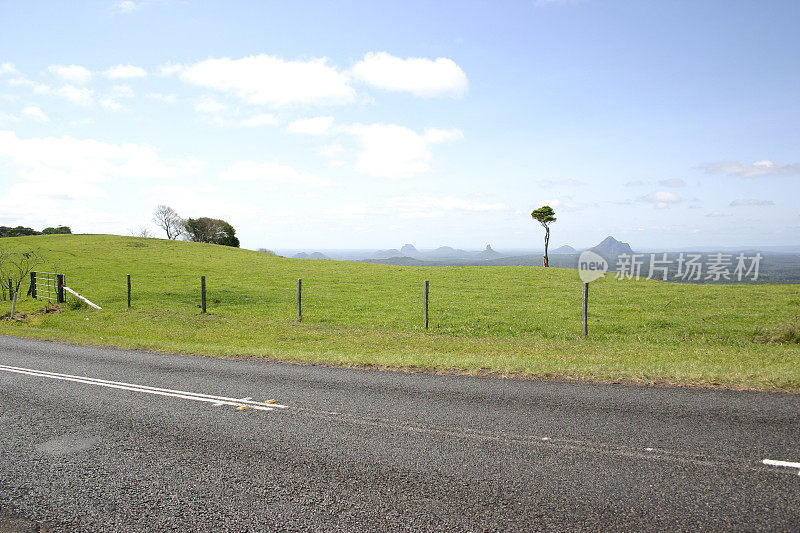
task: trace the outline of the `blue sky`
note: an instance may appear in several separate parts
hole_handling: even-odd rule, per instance
[[[540,248],[543,233],[528,214],[545,203],[556,209],[551,245],[590,246],[610,234],[638,249],[702,246],[798,245],[800,229],[800,34],[800,2],[533,0],[522,2],[230,2],[151,0],[63,2],[0,2],[0,182],[5,192],[0,225],[70,225],[75,232],[129,234],[147,225],[158,236],[151,219],[157,204],[171,205],[181,216],[222,218],[233,224],[245,248],[388,248],[403,245],[514,248]]]

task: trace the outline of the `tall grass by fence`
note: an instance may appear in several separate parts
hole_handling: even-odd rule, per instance
[[[554,339],[585,337],[587,330],[592,337],[635,336],[644,339],[727,341],[732,337],[750,338],[762,326],[776,323],[776,317],[788,317],[786,302],[775,298],[766,285],[710,287],[704,292],[695,285],[668,284],[652,281],[631,282],[608,279],[592,284],[592,298],[587,311],[582,283],[552,284],[525,275],[525,269],[519,269],[514,277],[505,276],[502,284],[472,276],[460,278],[443,268],[426,274],[445,274],[429,282],[411,269],[391,278],[348,279],[344,277],[304,278],[239,277],[233,278],[196,275],[97,278],[85,273],[69,274],[70,283],[83,288],[90,299],[101,302],[104,308],[132,308],[156,311],[176,310],[206,312],[214,316],[244,316],[272,321],[301,322],[335,327],[407,330],[429,329],[435,332],[477,336],[535,336]],[[636,283],[636,291],[622,299],[614,286],[619,283]]]

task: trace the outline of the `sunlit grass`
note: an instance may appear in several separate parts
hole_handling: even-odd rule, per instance
[[[30,315],[25,321],[0,321],[0,333],[83,343],[218,356],[246,355],[294,361],[552,377],[707,385],[800,391],[800,352],[796,344],[752,342],[759,332],[777,330],[792,320],[800,308],[800,290],[794,285],[684,285],[650,281],[616,281],[610,276],[591,284],[589,339],[580,339],[581,284],[575,271],[555,268],[517,267],[401,267],[360,263],[287,259],[261,253],[203,244],[113,236],[60,235],[2,239],[0,246],[38,249],[46,261],[40,269],[65,273],[67,285],[103,307],[103,312],[64,306],[59,314],[31,315],[44,304],[24,298],[17,307]],[[430,280],[430,330],[422,330],[422,281]],[[296,278],[303,278],[303,322],[296,323]],[[206,275],[208,314],[200,314],[200,275]],[[133,308],[126,309],[126,274],[132,275]]]

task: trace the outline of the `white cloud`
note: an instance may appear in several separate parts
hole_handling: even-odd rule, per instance
[[[363,219],[369,217],[383,215],[397,215],[401,218],[439,218],[453,212],[487,212],[502,211],[507,209],[506,204],[481,202],[450,196],[445,197],[423,196],[404,196],[391,198],[384,206],[378,206],[365,202],[349,204],[334,207],[325,212],[326,217],[341,219]]]
[[[272,114],[258,114],[246,119],[240,120],[238,124],[242,126],[249,127],[269,126],[273,125],[277,125],[278,121],[277,117]]]
[[[462,131],[454,128],[450,129],[427,128],[424,132],[424,138],[429,143],[439,143],[463,140],[464,136]]]
[[[99,102],[102,107],[107,110],[112,111],[118,111],[126,108],[125,106],[115,99],[111,97],[106,96],[106,97],[101,98]]]
[[[638,187],[644,185],[644,182],[640,180],[636,180],[632,181],[629,181],[624,184],[625,187]]]
[[[105,109],[110,110],[118,110],[126,108],[119,100],[131,98],[134,96],[134,91],[130,86],[124,85],[115,85],[110,92],[103,96],[99,101],[100,105]]]
[[[664,191],[658,191],[642,197],[639,200],[646,202],[655,204],[657,208],[662,209],[667,207],[672,204],[680,203],[684,200],[672,192]]]
[[[729,205],[733,207],[754,206],[769,206],[774,205],[774,201],[770,200],[746,199],[739,199],[731,202]]]
[[[216,114],[229,109],[229,106],[223,103],[216,101],[213,97],[204,96],[197,101],[195,105],[195,110],[202,113]]]
[[[181,216],[188,217],[206,216],[228,220],[237,230],[241,230],[240,222],[263,214],[264,210],[263,205],[258,205],[250,202],[251,198],[245,196],[233,194],[227,195],[225,187],[201,182],[197,183],[177,185],[169,183],[156,185],[152,187],[139,190],[138,195],[147,199],[150,205],[162,204],[171,205]]]
[[[440,217],[449,212],[457,211],[468,212],[478,212],[501,211],[508,209],[505,204],[480,202],[451,196],[444,197],[422,196],[394,197],[389,203],[390,210],[395,213],[399,213],[402,218],[433,218]]]
[[[12,75],[16,75],[20,72],[16,69],[14,64],[9,62],[0,63],[0,76],[7,74]]]
[[[686,182],[681,179],[666,179],[658,182],[659,185],[667,187],[677,188],[686,187]]]
[[[130,98],[134,97],[134,92],[132,88],[128,85],[122,84],[112,86],[110,94],[117,98]]]
[[[337,158],[342,156],[346,151],[342,145],[338,143],[334,143],[327,145],[323,146],[318,152],[321,156],[329,158]]]
[[[349,220],[358,220],[379,215],[384,215],[386,211],[364,202],[361,203],[347,204],[328,209],[325,213],[326,217],[331,218]]]
[[[346,164],[343,158],[348,151],[339,143],[332,143],[322,146],[317,152],[320,156],[325,157],[328,161],[329,166],[336,167],[341,167]]]
[[[13,78],[8,81],[9,84],[13,86],[26,86],[31,88],[35,93],[40,94],[45,94],[49,93],[51,89],[48,85],[41,83],[34,82],[25,78],[19,77],[21,78]]]
[[[72,64],[74,65],[55,65],[48,67],[48,70],[63,81],[80,85],[84,85],[91,80],[92,74],[89,70],[82,66]]]
[[[34,106],[28,106],[23,109],[22,114],[27,117],[31,119],[35,120],[39,122],[49,122],[50,118],[38,107]]]
[[[292,133],[314,135],[321,135],[327,133],[333,124],[334,118],[330,116],[321,116],[313,118],[302,119],[292,122],[286,127],[286,131]]]
[[[20,180],[10,187],[10,192],[22,198],[44,197],[58,200],[71,199],[84,199],[101,197],[106,194],[100,184],[112,181],[146,178],[172,178],[196,173],[200,166],[199,161],[192,159],[169,160],[160,157],[156,148],[130,143],[114,144],[88,139],[76,139],[68,136],[59,138],[52,137],[21,139],[12,131],[0,131],[0,161],[5,163]]]
[[[316,186],[328,186],[332,182],[327,178],[311,173],[300,172],[293,168],[273,161],[260,163],[249,161],[243,161],[232,165],[220,175],[220,179],[228,181],[250,181],[269,182],[293,185]]]
[[[239,59],[223,58],[213,58],[185,67],[180,74],[182,81],[232,94],[251,104],[282,106],[293,104],[338,104],[354,101],[355,91],[349,86],[348,78],[334,67],[328,65],[326,58],[314,58],[304,61],[285,61],[276,57],[262,54]]]
[[[147,77],[147,72],[141,67],[134,66],[130,64],[124,65],[121,64],[110,68],[103,72],[104,76],[109,79],[120,79],[143,78]]]
[[[15,122],[19,121],[19,118],[13,115],[8,114],[1,112],[0,113],[0,125],[1,127],[4,123]]]
[[[73,104],[86,107],[92,105],[94,92],[92,89],[84,88],[77,88],[70,85],[66,85],[59,88],[55,92],[56,95],[69,101]]]
[[[177,64],[170,62],[168,62],[159,66],[159,75],[164,76],[170,76],[178,73],[184,70],[184,66],[181,64]]]
[[[137,4],[137,3],[131,0],[125,0],[117,3],[116,5],[118,12],[125,14],[131,13],[141,7],[141,2]]]
[[[560,209],[568,211],[575,211],[585,208],[582,204],[577,203],[568,198],[563,199],[554,198],[547,200],[541,200],[536,203],[536,209],[545,206],[549,206],[554,209]],[[526,211],[525,214],[530,214],[530,211]]]
[[[428,172],[431,167],[432,153],[430,149],[431,144],[463,138],[463,133],[456,129],[449,130],[429,129],[422,135],[404,126],[377,123],[369,125],[357,124],[341,128],[345,132],[355,136],[358,140],[361,149],[357,157],[354,169],[358,172],[378,177],[393,178],[408,178],[420,173]]]
[[[715,211],[704,215],[707,217],[713,218],[722,217],[726,217],[731,216],[731,215],[723,213],[719,211]]]
[[[719,162],[709,164],[704,167],[705,172],[709,174],[724,174],[729,176],[745,178],[756,178],[766,176],[789,175],[800,175],[800,163],[790,164],[779,164],[769,160],[760,160],[750,164],[729,161]]]
[[[404,59],[393,56],[385,52],[370,52],[365,55],[364,59],[355,64],[350,71],[353,76],[375,87],[388,90],[409,92],[419,97],[460,96],[466,92],[468,85],[467,77],[461,68],[451,59],[441,57],[434,60],[423,58],[412,58]]]

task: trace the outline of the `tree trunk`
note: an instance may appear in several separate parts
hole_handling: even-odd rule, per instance
[[[549,266],[548,257],[548,252],[549,238],[550,232],[548,227],[546,227],[544,250],[543,264],[544,268]]]

